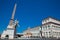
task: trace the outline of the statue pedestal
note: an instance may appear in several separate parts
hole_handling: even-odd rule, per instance
[[[6,37],[10,39],[14,39],[15,29],[11,28],[7,28],[7,30],[4,30],[1,36],[1,39],[7,38]]]

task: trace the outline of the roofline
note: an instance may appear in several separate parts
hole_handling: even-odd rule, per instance
[[[41,21],[44,21],[46,19],[51,18],[57,21],[60,21],[59,19],[58,19],[50,16],[45,18]]]

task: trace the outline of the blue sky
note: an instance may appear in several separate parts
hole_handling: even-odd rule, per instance
[[[17,7],[15,15],[15,19],[18,19],[20,27],[17,27],[16,31],[17,29],[17,32],[22,32],[28,28],[29,27],[33,28],[33,27],[41,25],[42,20],[47,17],[50,16],[56,18],[60,20],[60,0],[0,0],[0,33],[4,32],[2,31],[6,29],[7,25],[8,25],[11,18],[11,16],[13,9],[15,3],[17,3]]]

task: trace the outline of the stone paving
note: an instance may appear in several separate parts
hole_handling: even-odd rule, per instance
[[[28,38],[29,39],[21,38],[22,39],[16,38],[12,40],[60,40],[60,39],[56,39],[56,38]],[[6,39],[0,39],[0,40],[9,40],[9,39],[6,38]],[[11,40],[11,39],[10,40]]]

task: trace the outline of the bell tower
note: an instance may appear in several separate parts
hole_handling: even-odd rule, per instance
[[[16,9],[17,4],[15,4],[14,9],[12,13],[12,16],[10,21],[8,25],[6,30],[4,30],[1,36],[1,39],[3,39],[7,37],[9,38],[7,39],[14,39],[16,33],[16,29],[18,22],[16,19],[14,22],[14,18]]]

